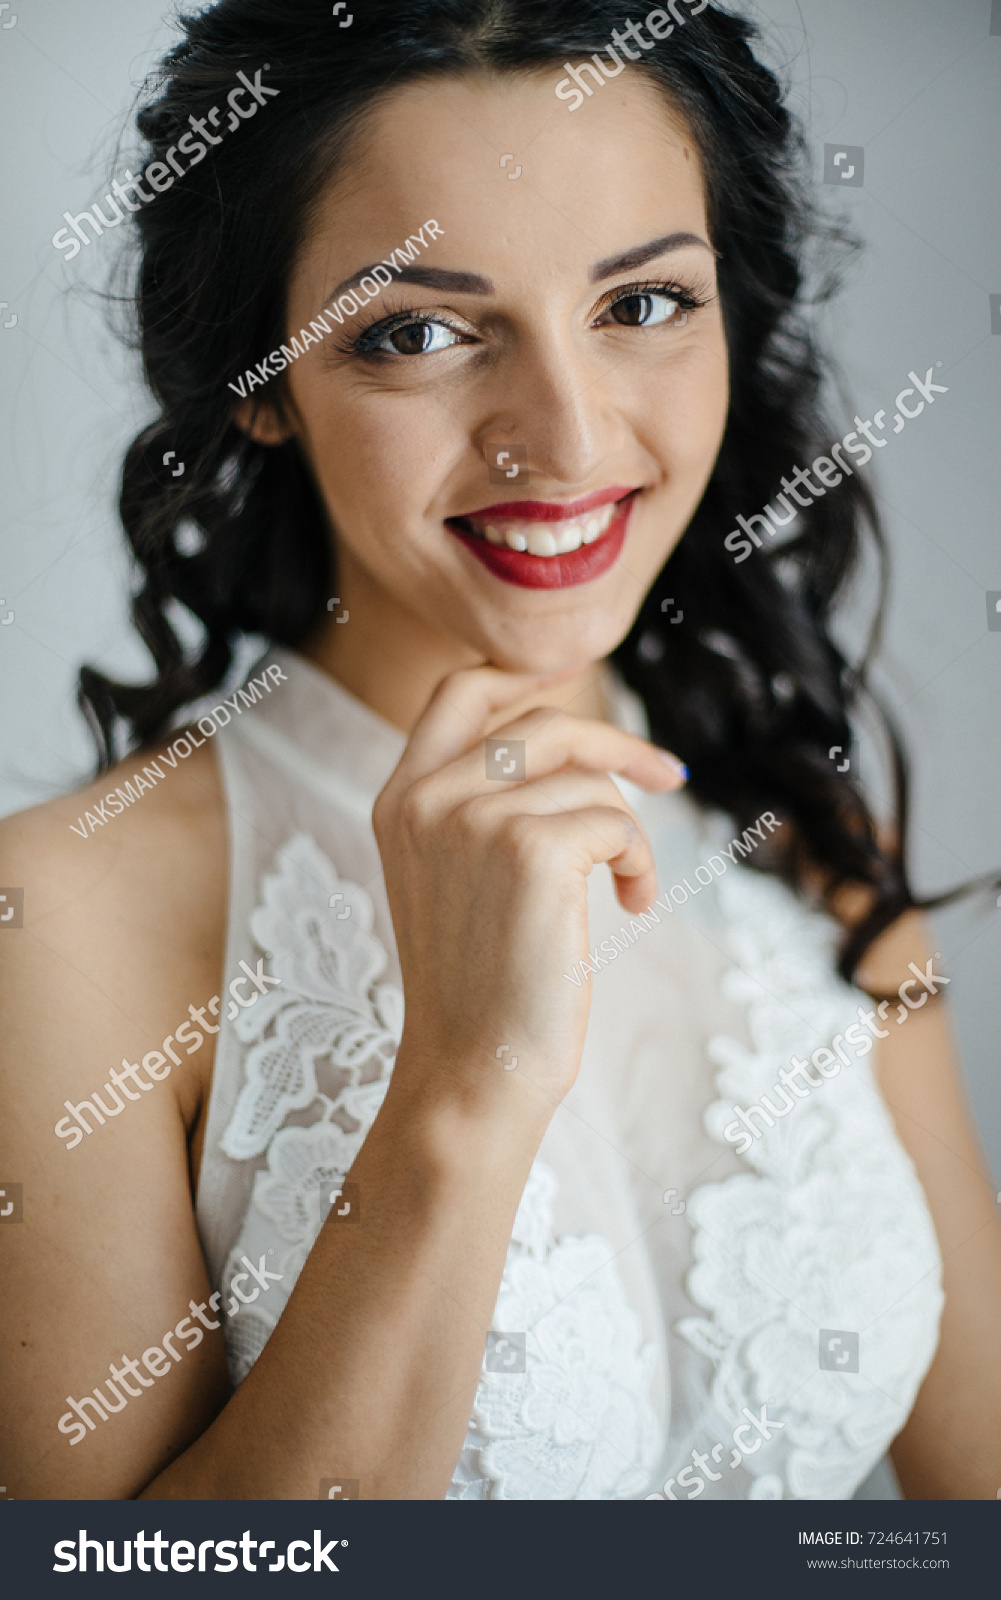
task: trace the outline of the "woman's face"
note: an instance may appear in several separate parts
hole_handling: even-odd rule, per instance
[[[692,140],[647,80],[625,71],[572,112],[554,94],[557,71],[520,76],[442,79],[397,90],[374,113],[352,157],[325,193],[289,284],[288,338],[315,319],[338,287],[391,255],[431,219],[412,263],[364,307],[293,363],[287,374],[293,426],[313,468],[336,534],[342,600],[350,589],[372,623],[381,604],[473,656],[512,670],[554,672],[593,663],[617,646],[703,494],[724,430],[728,399],[727,360],[699,164]]]

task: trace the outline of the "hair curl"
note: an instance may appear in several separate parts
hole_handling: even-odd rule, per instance
[[[135,301],[144,374],[161,412],[130,446],[124,465],[119,511],[141,575],[132,618],[156,665],[154,682],[135,687],[82,668],[78,696],[98,742],[100,771],[115,759],[116,733],[141,746],[163,735],[186,707],[224,681],[239,637],[252,633],[295,648],[321,623],[333,580],[333,538],[324,506],[296,441],[262,448],[235,425],[227,382],[283,343],[287,277],[317,200],[376,99],[399,84],[450,74],[556,68],[605,48],[622,18],[619,0],[365,0],[348,28],[334,27],[326,0],[221,0],[180,20],[183,37],[148,83],[136,125],[156,160],[233,88],[237,71],[262,68],[281,95],[134,218],[141,245]],[[860,790],[827,757],[832,746],[852,748],[851,711],[865,689],[865,664],[850,666],[828,632],[831,612],[858,560],[863,535],[875,542],[885,589],[886,552],[872,495],[857,474],[801,512],[795,538],[737,565],[722,543],[737,516],[768,504],[782,475],[811,460],[835,437],[821,407],[827,367],[805,316],[807,271],[815,246],[841,238],[815,211],[804,178],[804,140],[783,104],[778,81],[750,52],[754,26],[716,6],[691,17],[636,64],[686,118],[703,163],[730,362],[732,397],[725,437],[704,498],[613,658],[647,706],[653,736],[688,762],[692,796],[731,814],[742,829],[769,809],[788,825],[751,859],[815,899],[859,883],[869,888],[868,910],[844,939],[838,969],[849,978],[873,938],[916,902],[906,872],[907,775],[900,740],[888,723],[896,790],[893,835],[882,840]],[[204,626],[198,649],[185,651],[168,611],[180,601]],[[167,447],[187,464],[180,481],[162,469]],[[684,626],[668,623],[666,602],[683,608]],[[193,554],[183,535],[193,524],[202,542]],[[835,285],[829,273],[812,296],[825,299]]]

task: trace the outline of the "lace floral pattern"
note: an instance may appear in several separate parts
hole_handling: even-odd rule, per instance
[[[688,1282],[690,1296],[707,1314],[681,1320],[677,1330],[713,1363],[712,1400],[723,1418],[763,1404],[785,1425],[766,1452],[770,1499],[779,1480],[785,1495],[802,1499],[846,1499],[873,1467],[905,1420],[935,1350],[942,1299],[940,1256],[924,1195],[864,1059],[857,1059],[838,1076],[821,1083],[753,1143],[743,1158],[752,1171],[697,1189],[688,1202],[694,1261]],[[718,1068],[718,1099],[706,1112],[706,1129],[720,1143],[735,1112],[770,1092],[779,1072],[857,1022],[862,995],[832,978],[831,926],[826,918],[808,913],[781,884],[738,870],[718,884],[735,964],[724,980],[726,994],[746,1004],[751,1046],[717,1035],[707,1049]],[[819,1330],[859,1334],[859,1371],[819,1370]],[[749,1496],[761,1497],[761,1477]]]
[[[536,1160],[519,1208],[492,1325],[499,1334],[515,1332],[525,1335],[523,1371],[485,1370],[478,1387],[471,1431],[448,1498],[507,1499],[619,1499],[640,1496],[662,1449],[661,1431],[649,1399],[655,1361],[655,1348],[643,1344],[639,1319],[630,1308],[614,1265],[612,1245],[598,1234],[554,1239],[551,1209],[557,1181],[547,1166]]]
[[[379,1075],[394,1058],[402,1028],[402,995],[396,986],[376,982],[386,966],[385,950],[371,931],[374,915],[371,899],[359,885],[340,881],[330,861],[307,835],[298,834],[278,853],[276,873],[264,878],[264,901],[251,917],[251,929],[260,949],[270,951],[281,967],[282,987],[266,993],[233,1024],[240,1041],[247,1045],[246,1081],[222,1141],[223,1152],[235,1160],[246,1159],[263,1152],[289,1113],[309,1107],[317,1097],[316,1064],[322,1057],[345,1072],[354,1086],[362,1083],[363,1069]]]
[[[295,1126],[280,1129],[269,1145],[267,1169],[256,1173],[250,1210],[240,1238],[228,1257],[222,1277],[223,1305],[228,1304],[231,1279],[240,1267],[244,1251],[266,1238],[276,1242],[266,1248],[283,1280],[249,1312],[242,1309],[236,1321],[227,1323],[226,1336],[233,1382],[242,1381],[267,1342],[310,1251],[324,1219],[323,1197],[341,1185],[370,1127],[388,1086],[388,1079],[343,1092],[336,1101],[322,1095],[317,1097],[323,1109],[321,1119],[306,1128]],[[357,1126],[350,1134],[330,1119],[334,1111],[348,1111]]]
[[[246,1250],[266,1244],[283,1279],[249,1311],[228,1322],[226,1336],[233,1382],[244,1378],[272,1332],[324,1220],[323,1195],[344,1180],[381,1105],[402,1028],[403,1004],[400,989],[378,981],[386,966],[385,950],[371,931],[374,915],[371,899],[358,885],[340,879],[331,863],[310,837],[299,833],[278,852],[275,872],[264,879],[263,901],[250,920],[256,943],[282,971],[282,987],[268,992],[232,1024],[246,1050],[246,1080],[220,1146],[234,1160],[267,1153],[267,1168],[256,1172],[248,1217],[222,1272],[223,1303],[228,1304],[230,1283]],[[315,1112],[312,1124],[281,1126],[290,1112]],[[322,1093],[316,1077],[321,1064],[332,1093]]]
[[[250,1209],[223,1272],[224,1303],[244,1252],[267,1248],[283,1282],[226,1326],[232,1381],[245,1378],[273,1329],[323,1222],[321,1194],[348,1172],[383,1100],[402,1026],[402,995],[379,980],[386,964],[385,950],[372,932],[372,902],[361,888],[342,879],[311,838],[297,834],[278,854],[275,873],[264,878],[263,902],[250,919],[255,940],[282,972],[282,988],[267,993],[232,1025],[246,1050],[246,1080],[221,1145],[233,1160],[266,1153],[267,1165],[255,1174]],[[586,1499],[631,1498],[643,1492],[661,1448],[660,1430],[649,1399],[656,1351],[642,1342],[639,1317],[630,1309],[606,1239],[596,1235],[555,1239],[552,1226],[554,1174],[540,1161],[535,1162],[517,1213],[492,1326],[499,1332],[518,1331],[526,1339],[524,1372],[485,1371],[478,1388],[471,1427],[448,1498]],[[339,1070],[340,1087],[324,1093],[316,1078],[318,1065]],[[286,1117],[312,1107],[319,1113],[310,1126],[284,1125]]]

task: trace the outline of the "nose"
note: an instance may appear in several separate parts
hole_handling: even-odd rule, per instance
[[[583,350],[571,332],[561,336],[550,329],[540,335],[520,338],[516,348],[491,373],[491,386],[496,385],[497,405],[487,405],[474,435],[474,447],[494,466],[498,445],[520,445],[526,451],[530,483],[555,484],[578,488],[592,481],[603,460],[615,453],[621,444],[623,424],[612,406],[607,373]]]

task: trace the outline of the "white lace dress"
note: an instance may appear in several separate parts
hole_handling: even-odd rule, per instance
[[[800,1098],[740,1156],[723,1135],[735,1112],[772,1093],[781,1069],[831,1043],[868,1003],[833,973],[834,928],[776,882],[717,852],[733,833],[722,817],[705,817],[685,794],[650,797],[623,783],[655,847],[661,895],[688,880],[656,924],[623,917],[604,868],[589,881],[590,938],[599,971],[571,976],[594,987],[592,1011],[580,1077],[547,1131],[519,1208],[493,1319],[493,1338],[448,1499],[850,1498],[902,1426],[935,1350],[942,1301],[939,1251],[923,1193],[862,1056]],[[393,932],[370,818],[373,801],[402,752],[403,736],[296,654],[272,653],[287,678],[217,735],[232,832],[226,981],[246,965],[281,979],[231,1020],[221,1017],[197,1213],[210,1274],[226,1309],[243,1256],[281,1276],[227,1322],[232,1379],[241,1381],[267,1341],[322,1223],[321,1199],[348,1170],[383,1100],[404,1010]],[[639,701],[616,686],[617,720],[644,732]]]

